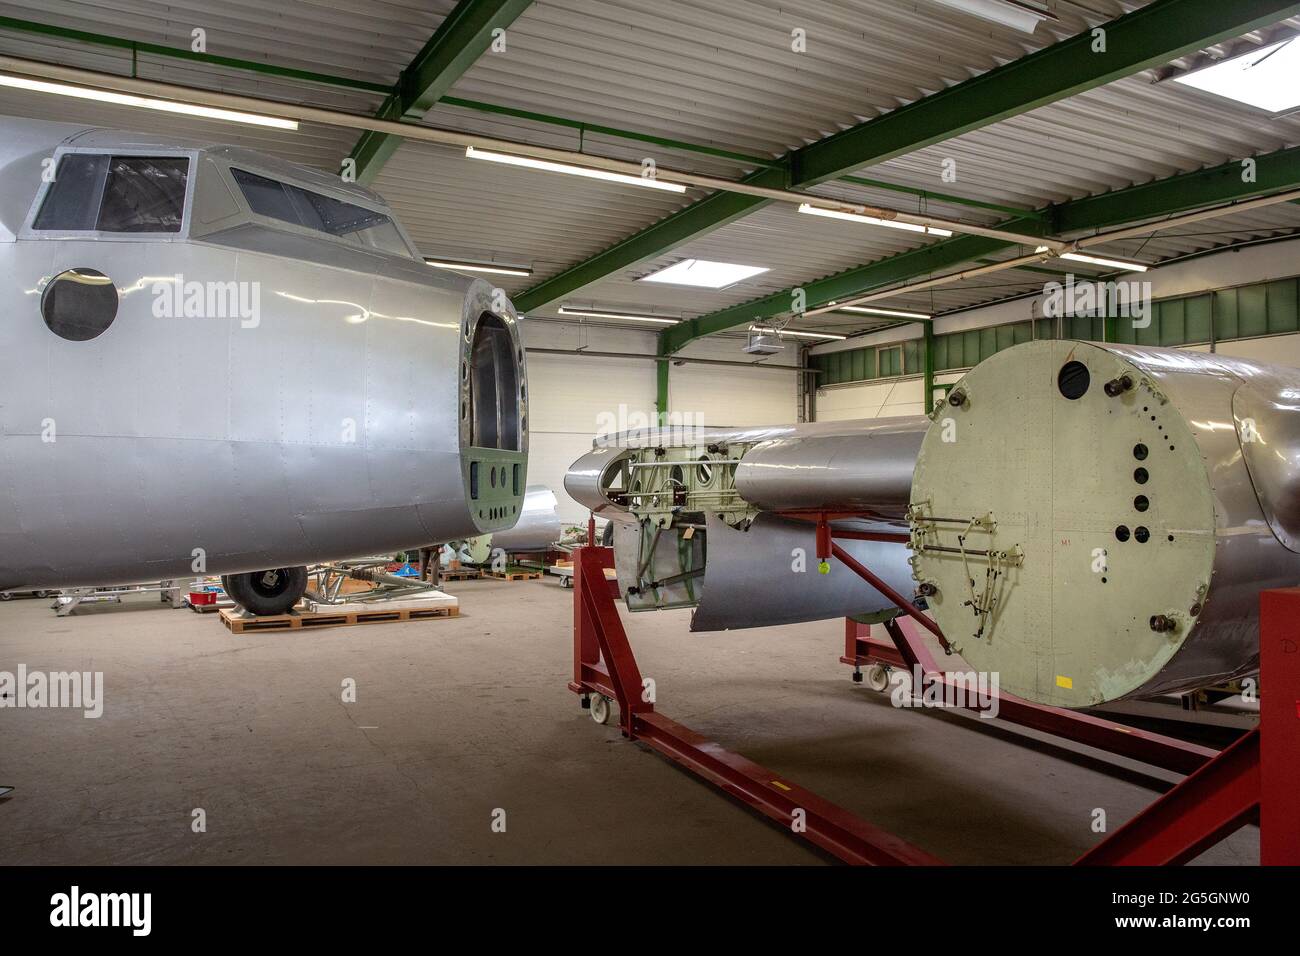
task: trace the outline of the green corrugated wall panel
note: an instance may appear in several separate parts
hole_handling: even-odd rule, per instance
[[[946,370],[954,367],[951,363],[949,356],[949,344],[950,338],[946,335],[938,335],[933,337],[934,359],[934,366],[936,370]]]
[[[983,361],[992,355],[996,353],[998,349],[996,330],[993,326],[988,328],[979,330],[979,361]]]
[[[1144,327],[1136,324],[1131,320],[1121,320],[1121,324],[1128,324],[1134,327],[1134,340],[1136,344],[1143,345],[1158,346],[1160,342],[1160,308],[1153,306],[1149,318],[1148,324]]]
[[[1297,331],[1297,280],[1293,278],[1267,283],[1267,323],[1269,333],[1292,332]]]
[[[867,376],[865,350],[859,349],[851,352],[851,380],[856,381],[864,380]]]
[[[1158,345],[1169,347],[1267,335],[1300,332],[1300,277],[1153,302],[1147,327],[1134,325],[1140,319],[1118,315],[1111,322],[1112,341],[1122,344]],[[1032,339],[1050,339],[1058,336],[1058,319],[1043,318],[933,336],[934,368],[937,372],[971,368],[997,352]],[[888,346],[870,347],[813,357],[813,365],[824,372],[818,381],[824,385],[914,374],[922,370],[924,357],[919,339]],[[1065,338],[1104,342],[1106,319],[1098,316],[1069,316],[1059,321]]]
[[[893,377],[901,374],[901,348],[895,347],[879,348],[879,377]]]
[[[1185,325],[1186,341],[1193,343],[1209,342],[1211,335],[1212,300],[1210,295],[1199,295],[1191,297],[1186,300]]]
[[[1263,335],[1268,332],[1267,288],[1263,285],[1255,285],[1238,288],[1238,335],[1242,337]]]
[[[1213,308],[1216,339],[1230,339],[1238,337],[1239,333],[1238,310],[1238,298],[1236,289],[1230,289],[1213,292]]]
[[[1156,313],[1158,317],[1161,345],[1171,347],[1184,344],[1188,341],[1185,332],[1185,310],[1184,301],[1180,299],[1174,299],[1156,303]]]

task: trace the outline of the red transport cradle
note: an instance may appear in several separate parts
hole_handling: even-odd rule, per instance
[[[1149,865],[1185,863],[1248,822],[1260,825],[1261,864],[1300,865],[1300,587],[1261,593],[1261,724],[1221,752],[1086,714],[1032,703],[1001,693],[997,718],[1186,775],[1184,779],[1074,863],[1078,865]],[[644,743],[817,846],[850,863],[884,865],[942,864],[941,860],[658,713],[643,696],[641,675],[604,571],[613,566],[613,550],[588,545],[574,551],[574,677],[569,686],[588,707],[594,694],[618,702],[622,735]],[[952,683],[915,631],[924,626],[947,646],[935,623],[835,544],[833,539],[867,536],[833,529],[829,522],[844,515],[798,515],[815,523],[818,559],[836,558],[907,612],[883,626],[889,640],[876,640],[867,627],[847,620],[844,662],[856,668],[878,664],[921,670],[927,678]],[[804,827],[798,832],[789,825],[802,810]],[[907,535],[869,535],[907,541]]]

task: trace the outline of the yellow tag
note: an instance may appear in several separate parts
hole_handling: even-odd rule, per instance
[[[692,539],[695,530],[694,527],[689,527],[685,529],[683,535],[683,539],[688,540]]]
[[[1055,682],[1058,687],[1065,689],[1072,689],[1072,679],[1066,676],[1056,675]]]
[[[790,787],[784,784],[779,781],[774,780],[769,783],[787,792],[791,791]]]

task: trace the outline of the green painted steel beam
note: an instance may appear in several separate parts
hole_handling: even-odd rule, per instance
[[[1183,212],[1300,188],[1300,146],[1256,157],[1254,181],[1245,182],[1240,160],[1045,208],[1047,223],[1020,217],[1001,224],[1002,229],[1030,235],[1041,234],[1047,227],[1058,234],[1101,229],[1174,215]],[[812,309],[953,268],[1017,246],[997,239],[967,235],[937,242],[805,284],[805,309]],[[671,355],[693,339],[747,323],[765,321],[792,311],[794,288],[681,322],[659,334],[661,353]]]
[[[923,340],[922,347],[924,352],[923,379],[923,413],[928,414],[934,406],[935,367],[934,354],[934,341],[933,322],[926,322],[923,327]]]
[[[1084,32],[785,155],[780,168],[785,182],[776,181],[775,169],[761,170],[742,181],[764,176],[764,185],[801,189],[871,164],[879,163],[1101,85],[1298,13],[1300,4],[1273,0],[1158,0],[1104,25],[1104,52],[1095,49],[1099,41],[1092,31]],[[600,279],[650,259],[768,203],[754,197],[733,197],[726,201],[717,192],[522,293],[515,301],[522,312],[540,308]]]
[[[791,161],[792,179],[801,186],[822,182],[868,163],[879,163],[1027,111],[1083,92],[1300,13],[1300,4],[1271,0],[1158,0],[1103,25],[1104,51],[1098,50],[1093,31],[1084,32],[795,151]]]
[[[494,30],[507,27],[530,5],[531,0],[461,0],[406,69],[377,114],[379,118],[391,120],[419,120],[455,83],[492,44]],[[356,164],[357,181],[371,183],[379,170],[401,143],[401,138],[391,134],[367,131],[349,154]]]
[[[656,381],[657,387],[656,402],[657,424],[661,426],[665,424],[667,414],[669,410],[669,375],[670,363],[666,357],[656,363],[657,375]]]

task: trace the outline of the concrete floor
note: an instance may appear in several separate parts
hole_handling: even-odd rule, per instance
[[[233,637],[216,618],[163,607],[146,599],[85,609],[59,620],[42,600],[0,603],[0,669],[104,671],[106,711],[97,721],[70,710],[0,710],[0,783],[17,787],[0,805],[5,863],[287,863],[824,864],[828,858],[608,727],[594,725],[565,686],[571,671],[571,594],[553,582],[481,581],[449,584],[463,603],[459,619]],[[839,622],[709,635],[689,635],[686,611],[633,615],[627,624],[644,673],[657,681],[659,710],[952,863],[1064,864],[1100,839],[1090,828],[1094,808],[1105,808],[1112,830],[1153,799],[1172,776],[957,714],[901,710],[848,678]],[[1199,862],[1257,864],[1258,832],[1249,827],[1205,854]],[[357,682],[357,703],[341,703],[341,681]],[[206,811],[207,832],[191,832],[192,809]],[[506,810],[506,833],[490,829],[496,808]]]

